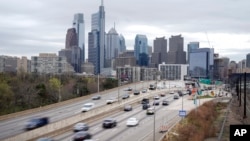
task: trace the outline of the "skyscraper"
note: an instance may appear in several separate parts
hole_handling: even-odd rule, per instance
[[[190,52],[191,53],[193,49],[198,49],[199,47],[199,42],[192,42],[188,43],[187,47],[188,55],[187,61],[188,60],[187,62],[189,63],[189,62],[190,58],[189,60],[190,56]]]
[[[73,46],[78,46],[78,42],[77,35],[75,28],[69,28],[67,31],[65,43],[65,48],[68,49],[72,49]]]
[[[127,51],[126,50],[125,38],[124,37],[121,33],[119,36],[120,42],[119,43],[120,49],[120,53]]]
[[[92,14],[91,28],[91,32],[87,35],[89,35],[88,44],[89,52],[88,54],[89,62],[93,63],[93,64],[95,68],[94,72],[95,74],[99,74],[104,67],[105,61],[105,57],[104,53],[105,49],[105,13],[103,4],[103,0],[101,6],[99,6],[99,11],[96,13]]]
[[[143,35],[137,34],[135,38],[135,43],[134,48],[136,60],[138,65],[141,66],[148,66],[148,41],[146,35]]]
[[[167,63],[170,64],[186,64],[186,51],[185,53],[183,48],[184,44],[184,40],[183,37],[180,36],[182,35],[179,35],[175,36],[171,36],[171,38],[169,38],[169,51],[167,57],[168,55]]]
[[[156,38],[153,43],[154,45],[154,52],[152,54],[152,63],[153,63],[156,65],[154,66],[158,68],[158,65],[162,63],[163,62],[165,62],[166,64],[167,60],[167,39],[166,41],[165,37],[160,37],[162,38]]]
[[[116,28],[111,28],[108,33],[106,37],[107,41],[106,47],[105,50],[105,67],[112,67],[111,62],[112,64],[112,60],[114,60],[117,56],[118,58],[118,55],[120,51],[120,46],[119,42],[120,42],[119,36],[115,29]]]
[[[75,28],[77,34],[78,46],[79,46],[81,50],[79,51],[81,51],[80,55],[81,59],[81,62],[84,62],[85,60],[85,30],[84,15],[82,13],[78,13],[74,15],[73,24],[73,28]]]
[[[246,56],[246,67],[249,68],[250,68],[250,54],[249,52]]]

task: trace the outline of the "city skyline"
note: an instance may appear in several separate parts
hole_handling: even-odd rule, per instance
[[[124,36],[127,48],[132,50],[134,46],[134,42],[136,34],[143,34],[147,36],[149,45],[152,46],[154,38],[166,36],[167,41],[173,35],[177,35],[181,34],[184,39],[184,50],[186,51],[188,42],[200,42],[200,48],[207,47],[213,47],[215,53],[219,53],[221,57],[229,57],[230,60],[239,61],[246,59],[246,55],[250,52],[250,29],[248,28],[250,24],[250,9],[247,7],[250,3],[246,0],[223,0],[219,1],[211,0],[206,0],[201,3],[197,0],[185,1],[186,0],[171,1],[157,0],[153,2],[149,1],[136,0],[136,1],[109,0],[104,2],[106,17],[105,29],[106,33],[113,27],[114,21],[116,24],[116,31]],[[62,0],[52,0],[34,1],[26,0],[22,1],[8,0],[10,1],[0,2],[0,15],[3,20],[0,21],[0,55],[21,56],[35,56],[41,53],[56,53],[65,47],[65,38],[68,28],[72,27],[72,19],[75,13],[83,13],[85,24],[85,37],[91,30],[91,14],[95,13],[101,4],[101,0],[93,1],[84,0],[73,2]],[[88,38],[85,39],[85,49],[87,45]],[[29,3],[29,5],[25,5],[21,3]],[[85,50],[85,54],[89,51]]]

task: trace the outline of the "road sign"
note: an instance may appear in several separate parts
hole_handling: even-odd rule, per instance
[[[186,111],[184,110],[179,110],[179,116],[181,117],[185,117],[186,115]]]

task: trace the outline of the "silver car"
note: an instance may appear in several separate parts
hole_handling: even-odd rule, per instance
[[[74,132],[84,131],[87,131],[89,128],[89,126],[85,123],[80,122],[80,123],[75,124],[74,129],[73,128]]]

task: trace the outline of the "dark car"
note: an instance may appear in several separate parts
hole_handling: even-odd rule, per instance
[[[136,90],[134,91],[134,95],[139,95],[140,93],[140,91]]]
[[[182,91],[177,91],[177,93],[178,93],[180,97],[184,95]]]
[[[85,131],[82,131],[75,133],[72,139],[72,141],[83,141],[87,139],[91,139],[92,135],[89,133]]]
[[[160,93],[161,98],[162,97],[165,97],[166,94],[164,93]]]
[[[97,96],[93,96],[92,99],[93,100],[100,100],[101,98],[101,96],[99,95],[95,95]]]
[[[122,97],[122,99],[126,99],[130,97],[130,95],[128,94],[123,94]]]
[[[112,118],[109,118],[104,120],[102,125],[104,129],[105,128],[112,128],[116,126],[117,124],[116,120]]]
[[[27,123],[25,128],[27,129],[25,130],[30,130],[40,127],[47,125],[49,122],[49,118],[47,117],[42,117],[40,118],[36,118],[32,119]]]
[[[167,100],[163,100],[162,103],[162,105],[169,105],[169,101]]]
[[[125,105],[124,107],[124,111],[132,111],[132,106],[130,105]]]
[[[141,104],[148,104],[149,103],[149,99],[147,98],[143,98],[141,102]]]
[[[143,104],[142,107],[143,110],[145,110],[149,108],[150,106],[150,104],[146,103],[148,104]]]
[[[178,95],[174,95],[173,99],[179,99],[179,96]]]

